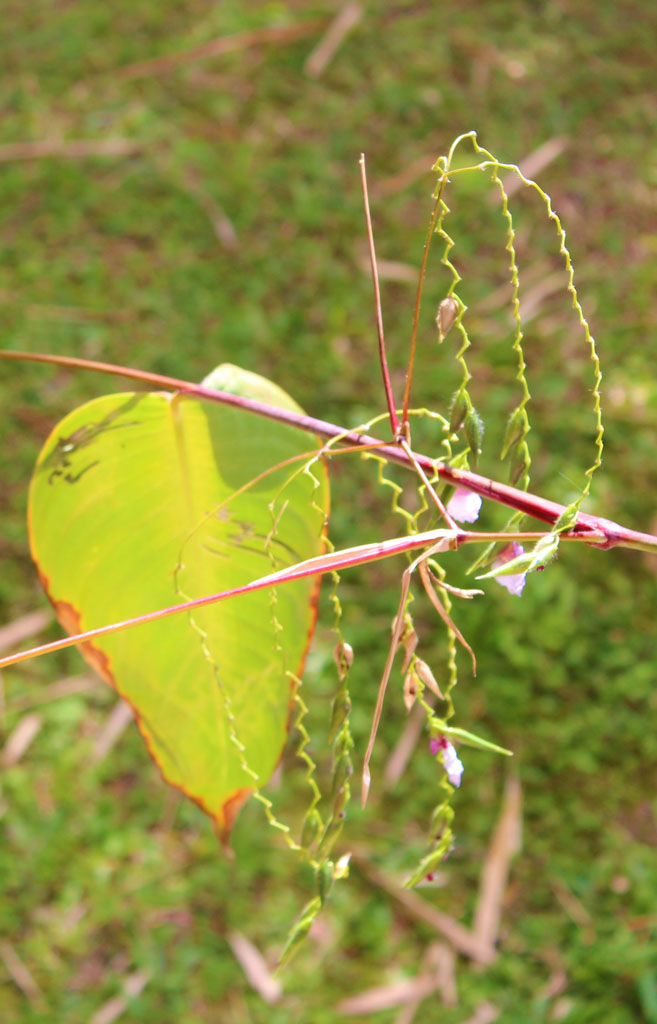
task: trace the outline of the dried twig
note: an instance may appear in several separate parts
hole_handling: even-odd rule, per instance
[[[526,178],[533,179],[565,150],[568,144],[568,139],[561,137],[554,137],[543,144],[526,156],[518,165],[520,171]],[[510,198],[522,188],[524,184],[521,179],[516,173],[511,172],[501,180],[508,199]],[[499,200],[499,191],[497,186],[494,191],[495,201]]]
[[[42,993],[32,975],[10,943],[3,940],[0,944],[0,957],[12,979],[36,1010],[42,1013],[46,1011],[46,1004]]]
[[[487,1001],[483,1001],[477,1007],[473,1015],[463,1022],[463,1024],[489,1024],[498,1019],[500,1012],[499,1008]]]
[[[384,280],[393,281],[404,284],[416,284],[418,271],[416,267],[399,261],[387,260],[378,259],[378,263],[379,279]],[[361,270],[365,273],[370,273],[370,265],[368,257],[364,256],[358,260],[358,264]]]
[[[502,808],[493,833],[481,873],[479,895],[474,920],[474,930],[479,939],[489,946],[493,946],[498,938],[502,906],[507,886],[510,863],[513,857],[521,849],[521,812],[522,796],[519,780],[512,775],[508,780],[505,790]]]
[[[362,19],[363,9],[360,3],[354,2],[348,2],[343,6],[329,26],[324,35],[308,57],[304,66],[305,73],[310,77],[317,78],[323,73],[347,35],[358,23]]]
[[[549,275],[524,292],[520,301],[519,312],[524,322],[527,322],[539,313],[541,305],[546,298],[563,290],[563,273],[559,271]]]
[[[25,306],[25,312],[28,317],[35,319],[41,319],[59,321],[67,323],[121,323],[130,320],[132,312],[126,309],[114,309],[96,310],[80,307],[34,303]]]
[[[25,753],[43,726],[43,718],[36,711],[23,716],[10,734],[0,757],[0,762],[3,768],[7,769],[15,765]]]
[[[434,992],[437,986],[436,977],[430,974],[424,974],[416,977],[396,982],[386,986],[378,986],[343,1000],[337,1004],[336,1011],[343,1015],[368,1015],[382,1010],[409,1003],[415,1004],[421,1001]]]
[[[384,778],[388,786],[394,786],[403,773],[425,725],[426,713],[420,705],[416,704],[412,711],[396,745],[386,763],[384,771]]]
[[[126,728],[134,719],[132,709],[125,701],[119,700],[114,706],[95,740],[92,756],[93,762],[97,763],[103,760],[114,746]]]
[[[586,907],[559,877],[554,877],[550,879],[551,887],[559,903],[568,915],[582,930],[582,939],[586,945],[591,945],[595,940],[595,928],[594,921]]]
[[[189,170],[185,173],[184,181],[188,191],[208,217],[217,238],[224,248],[233,252],[237,247],[237,234],[231,221],[214,198],[201,184],[194,172]]]
[[[0,628],[0,652],[16,646],[26,639],[41,632],[53,619],[53,613],[49,610],[39,610],[25,615]]]
[[[218,38],[192,48],[155,58],[133,63],[118,69],[115,73],[119,78],[130,79],[158,75],[202,59],[215,57],[263,44],[288,42],[314,34],[326,24],[325,20],[314,19],[290,26],[272,26]]]
[[[480,963],[487,964],[492,963],[496,957],[496,951],[477,936],[452,918],[431,906],[416,893],[401,886],[373,864],[369,858],[359,851],[352,851],[352,860],[374,884],[396,899],[408,916],[429,925],[450,942],[457,951]]]
[[[272,1004],[278,1002],[282,995],[282,985],[272,974],[263,956],[251,941],[239,932],[231,932],[227,937],[228,941],[235,956],[243,970],[250,985],[266,1002]]]
[[[435,589],[425,561],[419,563],[419,572],[426,593],[435,609],[444,622],[447,628],[458,640],[464,648],[470,654],[473,670],[473,675],[476,676],[476,658],[473,650],[471,646],[466,640],[447,612]]]
[[[395,1024],[410,1024],[423,1000],[438,990],[441,994],[444,1005],[453,1006],[457,1004],[457,996],[454,976],[455,958],[454,949],[441,942],[434,942],[429,945],[423,958],[421,973],[414,977],[387,985],[374,987],[355,996],[343,1000],[336,1006],[337,1012],[346,1015],[364,1015],[401,1005],[403,1009]]]
[[[123,1014],[127,1008],[130,1000],[136,998],[141,992],[150,979],[150,973],[143,971],[138,971],[126,977],[123,983],[123,995],[115,996],[102,1005],[90,1019],[90,1024],[111,1024]]]
[[[387,198],[398,193],[411,185],[425,174],[429,173],[437,160],[434,154],[423,154],[394,175],[380,181],[372,188],[372,195],[375,200],[379,200]]]
[[[75,675],[41,688],[33,695],[20,700],[8,701],[5,709],[7,713],[14,713],[21,712],[40,705],[73,695],[90,691],[105,686],[97,676],[87,675]]]
[[[73,158],[96,157],[121,157],[133,155],[144,147],[139,143],[126,138],[107,138],[92,140],[77,140],[47,139],[29,142],[19,142],[0,145],[0,162],[17,161],[52,157]]]
[[[558,965],[554,967],[550,976],[546,984],[541,988],[537,994],[537,1001],[546,1002],[563,993],[566,989],[568,985],[568,976],[563,967]]]
[[[454,974],[456,958],[453,948],[441,942],[433,942],[427,948],[423,957],[423,968],[427,968],[432,971],[435,976],[436,989],[440,991],[444,1005],[449,1006],[457,1005],[458,1001]],[[403,1006],[395,1020],[395,1024],[412,1024],[423,1000],[418,999]]]
[[[437,987],[440,992],[445,1006],[454,1006],[458,1004],[458,996],[455,971],[456,967],[456,957],[454,949],[450,946],[441,942],[433,942],[427,950],[426,962],[435,972],[437,983]]]

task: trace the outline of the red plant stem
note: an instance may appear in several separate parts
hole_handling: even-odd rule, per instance
[[[365,161],[365,156],[362,152],[359,160],[368,240],[372,279],[374,292],[376,321],[379,351],[379,359],[382,373],[385,395],[388,408],[392,434],[396,440],[400,434],[400,428],[388,369],[384,335],[382,310],[379,281],[375,251],[372,223],[369,203]]]
[[[424,245],[423,256],[418,280],[408,363],[405,388],[403,397],[402,420],[402,430],[408,435],[410,429],[408,413],[409,413],[410,395],[412,382],[422,295],[431,243],[440,209],[445,185],[446,178],[443,176],[440,182]]]
[[[49,354],[0,350],[0,359],[37,362],[105,373],[188,394],[207,400],[233,406],[329,439],[340,436],[341,442],[358,448],[377,446],[380,457],[412,469],[412,463],[407,454],[397,445],[384,443],[379,439],[303,414],[168,376],[102,362]],[[449,483],[465,487],[484,497],[553,525],[565,509],[563,505],[468,471],[447,466],[425,455],[413,453],[415,459],[430,476],[435,472]],[[580,512],[572,533],[576,535],[593,533],[599,536],[599,542],[590,539],[590,543],[604,549],[618,546],[657,553],[657,536],[632,530],[603,518]]]
[[[268,587],[359,565],[416,549],[436,546],[436,541],[444,539],[446,548],[456,548],[464,543],[486,541],[499,538],[499,534],[480,533],[469,531],[457,532],[442,530],[431,530],[419,534],[363,545],[314,557],[285,569],[277,571],[241,586],[184,602],[53,641],[27,650],[0,658],[0,670],[11,665],[86,642],[136,626],[160,620],[169,616],[213,604]],[[538,539],[544,534],[509,533],[503,539]],[[577,536],[572,533],[563,533],[561,540],[590,542],[588,535]]]

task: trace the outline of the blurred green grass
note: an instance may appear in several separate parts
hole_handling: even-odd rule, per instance
[[[553,138],[567,146],[538,176],[565,222],[582,298],[603,358],[607,447],[589,509],[639,528],[654,528],[656,392],[652,351],[656,322],[654,205],[657,144],[653,54],[657,15],[645,2],[464,2],[457,5],[370,3],[319,79],[308,77],[303,66],[337,8],[320,3],[208,3],[156,0],[7,3],[0,42],[0,344],[105,359],[196,379],[225,359],[269,375],[315,414],[350,426],[381,409],[357,157],[366,151],[379,259],[403,264],[382,282],[389,357],[397,387],[403,379],[417,269],[430,209],[431,175],[412,174],[473,126],[498,157],[515,163]],[[164,787],[131,727],[99,764],[92,753],[115,699],[101,686],[36,707],[42,728],[21,760],[3,774],[0,937],[26,964],[40,992],[23,993],[1,961],[0,1020],[11,1022],[89,1021],[136,971],[149,979],[122,1019],[162,1023],[335,1021],[341,997],[415,975],[432,932],[407,917],[357,869],[335,892],[317,930],[282,979],[286,995],[270,1007],[248,986],[226,940],[234,928],[248,935],[273,963],[295,915],[310,891],[310,880],[280,846],[255,806],[245,808],[234,833],[235,860],[224,859],[203,815]],[[506,1021],[657,1022],[657,865],[654,612],[657,593],[654,562],[634,553],[569,550],[516,601],[491,584],[486,599],[459,609],[459,623],[478,651],[479,677],[463,675],[457,696],[458,720],[513,748],[524,797],[524,847],[513,866],[497,963],[482,972],[458,963],[459,1006],[443,1008],[435,996],[423,1003],[417,1018],[457,1024],[488,999]],[[29,561],[24,515],[29,471],[45,434],[72,405],[110,388],[89,374],[2,365],[0,438],[0,622],[45,605]],[[571,496],[591,455],[590,372],[564,291],[540,299],[526,330],[532,409],[533,486],[562,501]],[[489,299],[507,278],[503,231],[481,182],[455,186],[451,227],[470,312],[474,395],[490,429],[482,470],[499,473],[494,442],[513,397],[508,310]],[[351,810],[344,839],[391,873],[408,871],[422,851],[425,823],[437,794],[434,764],[419,746],[403,779],[389,791],[377,780],[367,812]],[[457,846],[445,868],[448,884],[424,896],[450,915],[469,921],[508,765],[472,751],[457,798]],[[354,727],[362,749],[397,595],[399,565],[383,564],[344,578],[345,634],[356,649]],[[397,531],[368,466],[335,467],[333,537],[339,546]],[[430,266],[414,402],[445,411],[456,378],[448,345],[435,349],[432,316],[448,280],[436,254]],[[120,69],[235,33],[307,23],[308,34],[128,78]],[[521,285],[538,286],[558,268],[552,235],[537,205],[517,199]],[[50,683],[82,670],[73,654],[4,674],[6,736]],[[2,146],[46,140],[123,140],[124,157],[9,158]],[[319,761],[331,689],[330,632],[320,627],[307,683]],[[445,646],[431,614],[417,601],[423,656],[440,672]],[[401,702],[392,693],[375,758],[376,781],[399,733]],[[290,758],[276,798],[294,819],[303,789]],[[399,1019],[390,1009],[370,1015],[379,1024]]]

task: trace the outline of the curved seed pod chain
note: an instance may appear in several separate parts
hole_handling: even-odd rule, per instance
[[[165,776],[209,811],[225,839],[241,803],[251,794],[262,804],[267,820],[314,871],[316,891],[292,929],[282,958],[285,962],[303,940],[335,881],[348,873],[348,854],[330,859],[348,808],[353,762],[360,763],[363,805],[372,784],[370,762],[388,685],[399,658],[402,696],[408,711],[416,701],[425,711],[430,751],[441,767],[441,799],[431,814],[427,854],[409,873],[409,886],[425,878],[447,856],[452,844],[452,795],[462,776],[461,748],[469,746],[508,756],[510,752],[453,724],[458,647],[464,647],[475,675],[476,656],[453,617],[454,600],[476,598],[484,591],[455,587],[445,578],[450,553],[465,545],[479,545],[471,571],[481,570],[476,579],[494,578],[513,594],[521,594],[527,574],[544,569],[556,556],[561,543],[583,543],[603,550],[617,546],[657,553],[657,538],[581,511],[602,458],[601,370],[595,343],[578,298],[565,233],[548,195],[515,166],[499,162],[470,132],[458,138],[434,166],[437,181],[418,282],[404,395],[397,405],[388,368],[364,156],[360,165],[372,273],[378,352],[387,411],[367,424],[347,429],[307,415],[274,386],[237,371],[237,387],[226,387],[212,375],[202,385],[130,368],[57,355],[0,351],[0,359],[32,361],[96,371],[174,392],[172,404],[197,398],[310,435],[307,444],[233,485],[229,492],[192,515],[190,528],[181,535],[176,564],[171,566],[176,604],[132,610],[122,620],[76,630],[76,620],[64,620],[70,636],[1,658],[0,669],[77,644],[88,654],[101,639],[174,616],[185,616],[201,658],[212,672],[216,713],[222,719],[226,751],[231,750],[233,798],[214,812],[176,776],[175,757],[168,762],[155,725],[146,715],[140,727]],[[542,202],[555,231],[567,288],[591,363],[594,455],[577,498],[566,507],[530,492],[529,405],[514,224],[501,172],[513,172]],[[447,230],[449,182],[457,176],[485,174],[498,192],[505,229],[513,325],[511,348],[516,368],[517,398],[509,416],[500,456],[509,463],[507,483],[477,473],[484,424],[471,396],[467,307],[457,291],[461,278],[451,258],[456,243]],[[239,602],[264,590],[269,593],[264,622],[271,643],[269,666],[289,696],[287,723],[297,735],[296,754],[304,766],[310,799],[294,837],[292,828],[280,821],[262,788],[271,773],[271,763],[253,764],[254,737],[245,735],[245,711],[239,693],[229,686],[205,611],[228,602]],[[351,697],[348,682],[354,654],[343,631],[338,574],[354,566],[400,554],[407,558],[366,751],[355,751],[350,728]],[[330,575],[337,680],[328,732],[332,764],[329,790],[322,794],[309,748],[297,647],[287,648],[285,633],[290,629],[286,587],[307,580],[312,604],[308,622],[312,633],[319,580]],[[403,525],[403,535],[336,551],[325,532],[328,512],[325,473],[333,458],[355,453],[375,464],[378,482],[392,497],[392,509]],[[460,381],[445,414],[410,407],[419,331],[421,302],[431,246],[436,237],[442,244],[441,262],[451,279],[435,315],[439,343],[455,337]],[[266,515],[259,519],[258,551],[269,570],[215,592],[201,592],[205,575],[194,567],[195,550],[230,559],[216,524],[238,517],[239,502],[259,502],[259,493],[267,493]],[[447,630],[447,677],[439,680],[416,651],[418,639],[412,616],[412,588],[415,578]],[[442,433],[441,453],[436,459],[413,450],[412,427],[416,417],[433,418]],[[513,513],[502,531],[472,530],[484,498],[506,506]],[[402,488],[385,472],[390,464],[404,467],[416,476],[419,500],[412,513],[404,506]],[[292,551],[288,524],[303,503],[311,525],[306,557]],[[455,154],[469,142],[475,161],[455,166]],[[246,551],[251,541],[246,525],[239,542]],[[539,521],[542,528],[525,528],[527,516]],[[423,530],[428,518],[437,518],[441,526]]]

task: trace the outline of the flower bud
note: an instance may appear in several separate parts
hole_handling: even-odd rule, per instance
[[[509,482],[513,487],[529,469],[530,465],[526,445],[520,444],[514,450],[511,459],[509,471]]]
[[[322,904],[323,904],[333,884],[334,878],[334,867],[333,862],[328,859],[319,864],[317,871],[317,879],[318,893]]]
[[[418,642],[418,636],[414,628],[410,627],[403,637],[404,657],[401,671],[406,672]]]
[[[342,727],[350,712],[351,708],[351,702],[348,694],[341,690],[336,696],[333,703],[331,721],[329,729],[329,742],[333,742],[333,740]]]
[[[321,817],[318,810],[314,809],[307,814],[303,825],[301,839],[301,845],[305,848],[310,847],[316,839],[319,833],[322,823]]]
[[[414,673],[411,669],[406,675],[404,681],[404,702],[407,712],[410,712],[414,704],[417,697],[417,681]]]
[[[501,458],[504,459],[510,450],[515,448],[518,444],[525,436],[528,431],[528,426],[527,417],[524,408],[517,407],[511,414],[507,423],[501,454]]]
[[[481,455],[484,432],[484,425],[481,418],[475,409],[471,406],[465,418],[464,425],[465,438],[470,448],[470,455],[473,466],[476,467],[480,453]]]
[[[414,665],[415,672],[422,683],[436,695],[441,700],[445,699],[440,689],[430,668],[426,662],[419,658],[417,658]]]
[[[336,760],[334,770],[332,784],[332,790],[331,797],[334,798],[350,777],[353,771],[351,760],[347,752],[343,752]]]
[[[448,296],[439,303],[436,320],[439,336],[438,340],[441,344],[459,315],[459,305],[456,299],[452,296]]]
[[[353,665],[354,655],[353,649],[350,644],[344,641],[338,641],[334,649],[334,659],[338,669],[339,677],[342,679]]]
[[[462,427],[471,408],[471,403],[464,389],[460,389],[453,396],[450,408],[450,415],[449,428],[451,433],[457,433]]]

